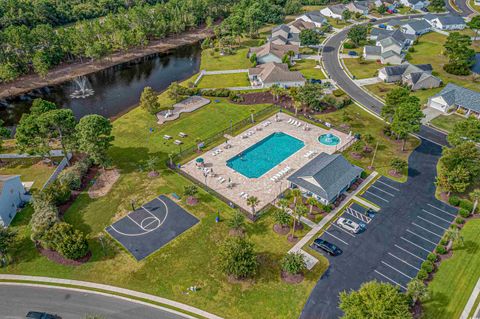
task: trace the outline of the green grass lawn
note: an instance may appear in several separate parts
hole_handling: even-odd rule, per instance
[[[250,84],[247,73],[235,73],[233,74],[225,74],[207,75],[203,76],[197,86],[200,88],[223,88],[232,87],[249,86]]]
[[[442,262],[433,280],[429,285],[429,289],[431,293],[431,300],[424,304],[425,318],[432,319],[443,319],[458,318],[463,310],[475,286],[480,275],[480,219],[475,219],[467,222],[461,232],[464,239],[464,246],[455,245],[453,256],[449,259]]]
[[[450,114],[452,115],[440,115],[432,120],[430,123],[435,126],[445,131],[450,132],[452,131],[455,124],[459,122],[465,121],[465,118],[459,115],[455,114]]]
[[[328,23],[333,27],[339,29],[341,29],[351,24],[350,22],[341,20],[339,18],[338,20],[330,17],[327,17]]]
[[[443,46],[446,40],[447,36],[434,32],[430,32],[430,33],[420,36],[418,44],[414,45],[415,51],[407,54],[409,62],[415,64],[428,63],[432,64],[434,72],[438,73],[438,75],[444,83],[453,83],[476,91],[480,91],[480,85],[472,81],[472,76],[458,76],[450,74],[444,71],[443,67],[449,60],[442,54],[443,50]]]
[[[221,56],[219,52],[216,52],[212,49],[203,50],[201,58],[200,70],[214,71],[215,70],[226,70],[245,69],[251,67],[251,63],[247,57],[248,52],[248,48],[243,47],[236,50],[234,54],[230,55],[225,55]]]
[[[388,92],[396,88],[400,88],[400,86],[395,84],[379,82],[379,83],[363,86],[368,90],[373,93],[380,98],[385,99]],[[422,105],[427,104],[428,98],[432,96],[441,91],[442,87],[438,88],[431,89],[425,90],[420,90],[413,92],[412,90],[411,94],[419,98]]]
[[[291,67],[292,72],[293,71],[299,71],[303,74],[305,78],[310,79],[325,79],[325,76],[323,72],[319,68],[315,68],[316,64],[316,60],[307,59],[303,59],[305,60],[295,61],[295,65]]]
[[[40,189],[48,179],[54,171],[56,167],[52,164],[44,164],[41,158],[28,158],[26,159],[10,159],[2,160],[3,164],[0,165],[0,175],[21,175],[21,182],[29,182],[33,181],[34,183],[32,189]],[[62,158],[52,158],[53,161],[60,162]]]
[[[187,133],[183,147],[194,145],[196,138],[204,138],[215,132],[229,127],[231,121],[235,122],[248,117],[252,108],[258,111],[267,105],[245,106],[228,103],[224,98],[220,103],[212,103],[190,114],[182,114],[181,118],[158,127],[155,117],[137,107],[114,122],[113,134],[115,138],[110,154],[113,163],[121,172],[121,177],[106,196],[96,199],[90,199],[86,192],[82,193],[65,215],[65,220],[88,234],[90,246],[93,254],[91,261],[78,267],[69,267],[56,264],[38,254],[29,238],[28,222],[31,215],[31,207],[19,213],[12,226],[19,234],[17,245],[13,252],[14,260],[7,268],[0,268],[1,273],[36,275],[90,281],[114,285],[153,294],[195,306],[227,318],[292,318],[298,316],[310,292],[327,265],[325,259],[309,273],[301,284],[292,285],[282,282],[279,275],[279,262],[292,245],[286,238],[273,232],[272,215],[268,213],[255,223],[247,223],[246,230],[247,236],[255,243],[261,265],[258,274],[250,281],[231,283],[218,269],[217,254],[218,246],[228,235],[227,221],[234,211],[227,205],[211,195],[200,190],[198,195],[200,202],[197,206],[187,207],[183,198],[180,204],[201,220],[198,224],[143,261],[137,262],[106,235],[104,250],[97,239],[104,234],[104,228],[127,213],[132,199],[138,204],[144,203],[161,194],[175,193],[182,195],[184,186],[191,185],[188,180],[165,168],[166,155],[181,148],[162,138],[165,133],[177,138],[179,132]],[[152,156],[159,158],[160,177],[151,179],[138,165]],[[193,285],[200,287],[199,292],[186,294],[187,288]],[[216,212],[220,212],[222,222],[215,223]],[[149,127],[155,128],[153,133],[149,133]]]
[[[417,147],[420,143],[416,138],[409,137],[406,147],[406,151],[401,151],[402,142],[391,140],[384,136],[383,132],[384,122],[364,110],[355,104],[351,104],[342,110],[335,112],[319,115],[316,116],[337,126],[343,123],[342,115],[345,110],[354,119],[348,125],[350,130],[354,133],[360,133],[361,135],[370,134],[375,138],[372,147],[375,147],[376,142],[379,142],[378,150],[375,158],[374,165],[376,171],[391,178],[396,179],[387,174],[390,169],[390,162],[392,158],[397,157],[407,160],[413,149]],[[367,167],[370,165],[373,153],[367,154],[361,159],[356,159],[352,157],[348,149],[344,155],[354,164],[360,166],[369,172]],[[406,176],[402,176],[398,181],[406,181]]]
[[[473,0],[469,0],[469,4],[479,13],[480,13],[480,7],[479,5],[475,5],[475,1]]]
[[[378,74],[378,70],[383,66],[375,61],[366,61],[359,58],[344,58],[343,61],[345,65],[352,75],[359,79],[369,78],[374,77]]]

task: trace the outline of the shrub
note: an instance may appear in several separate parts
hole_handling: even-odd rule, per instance
[[[55,181],[45,188],[43,191],[48,198],[52,200],[52,203],[56,205],[60,205],[64,203],[69,199],[71,195],[71,191],[68,185],[65,185],[61,184],[58,180],[55,180]]]
[[[420,280],[424,280],[428,278],[428,274],[426,270],[422,269],[418,272],[417,277]]]
[[[463,208],[460,208],[459,211],[459,215],[464,218],[468,218],[469,217],[471,212],[470,211]]]
[[[41,238],[47,230],[51,228],[58,220],[58,211],[55,205],[50,201],[47,198],[43,192],[34,195],[32,201],[33,206],[34,210],[30,221],[31,233],[31,239],[35,241]]]
[[[332,91],[332,94],[336,97],[344,96],[346,94],[343,90],[339,89],[336,89]]]
[[[60,173],[58,177],[58,180],[61,185],[66,185],[69,189],[76,190],[80,189],[81,185],[81,177],[78,171],[74,170],[70,168],[67,168]]]
[[[460,202],[459,207],[464,209],[470,212],[472,212],[473,208],[473,203],[470,201],[466,199],[462,199]]]
[[[237,278],[244,278],[255,275],[258,267],[258,263],[256,254],[254,250],[254,244],[241,237],[230,237],[225,240],[220,247],[219,252],[219,265],[222,271],[227,275]]]
[[[458,196],[453,195],[451,196],[450,196],[448,200],[449,204],[451,204],[453,206],[458,206],[460,204],[460,200]]]
[[[458,216],[455,220],[456,223],[460,225],[465,223],[465,220],[463,218],[459,217]]]
[[[408,50],[408,52],[415,52],[415,49],[412,45]]]
[[[232,218],[228,220],[228,226],[232,229],[233,229],[237,230],[242,229],[245,224],[245,217],[241,212],[237,211],[236,211],[232,217]]]
[[[273,217],[275,221],[275,223],[279,225],[284,226],[289,224],[291,220],[291,217],[285,210],[281,209],[276,209],[273,215]]]
[[[367,172],[363,171],[362,172],[360,177],[363,179],[367,178],[368,174]]]
[[[388,125],[386,125],[385,127],[384,125],[383,132],[386,136],[390,136],[392,135],[392,131],[390,126]]]
[[[88,243],[83,233],[78,230],[75,230],[72,225],[63,222],[53,225],[42,237],[42,243],[48,248],[56,251],[64,257],[70,259],[77,259],[85,256],[88,251]]]
[[[306,269],[306,265],[304,257],[304,255],[298,252],[291,252],[286,255],[282,260],[281,265],[282,270],[290,274],[298,274],[302,272]]]
[[[429,261],[430,260],[426,260],[422,263],[421,268],[422,269],[423,269],[429,273],[431,273],[434,269],[434,267],[433,262]]]
[[[447,251],[445,247],[443,246],[437,246],[435,250],[438,254],[442,254],[442,255],[446,253]]]
[[[345,42],[343,46],[346,49],[355,49],[356,47],[356,45],[354,43],[350,42]]]
[[[204,90],[200,92],[203,96],[216,97],[229,97],[230,95],[230,90],[228,89],[212,89],[208,90]]]
[[[427,260],[431,261],[432,263],[436,261],[437,261],[438,256],[434,253],[429,253],[427,256]]]
[[[448,244],[448,240],[444,237],[440,240],[440,245],[443,245],[444,246]]]

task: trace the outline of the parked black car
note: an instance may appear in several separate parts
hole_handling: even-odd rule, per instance
[[[368,21],[371,22],[375,22],[378,20],[376,18],[372,18]]]
[[[315,84],[321,84],[322,82],[322,80],[320,79],[310,79],[310,81],[309,79],[310,83]]]
[[[329,242],[319,238],[318,238],[314,240],[313,245],[317,248],[321,249],[328,253],[329,255],[333,256],[337,256],[343,253],[343,251],[339,248],[333,244]]]
[[[26,318],[37,319],[61,319],[61,317],[56,315],[49,314],[44,312],[31,311],[27,313]]]

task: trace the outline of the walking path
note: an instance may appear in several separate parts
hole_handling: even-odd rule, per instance
[[[62,285],[62,288],[67,289],[70,288],[63,285],[73,286],[84,288],[89,288],[86,290],[100,290],[112,293],[114,297],[119,294],[129,297],[130,301],[136,302],[140,299],[173,307],[209,319],[222,319],[221,317],[191,306],[178,302],[149,294],[113,286],[82,281],[35,276],[26,276],[16,275],[0,274],[0,280],[7,281],[29,281],[27,282],[48,285]]]
[[[340,206],[334,209],[317,224],[295,245],[288,252],[295,252],[300,251],[302,247],[306,245],[320,230],[336,216],[338,212],[342,210],[350,201],[352,199],[364,188],[369,185],[372,180],[375,179],[379,172],[373,171],[364,181],[358,189],[348,195],[345,199]]]
[[[45,157],[40,155],[21,154],[11,153],[7,153],[5,154],[0,154],[0,159],[12,159],[31,158],[38,158]],[[63,157],[63,151],[61,150],[52,150],[47,157]]]
[[[373,78],[358,79],[353,81],[357,84],[357,85],[362,86],[374,84],[381,82],[383,82],[380,78],[376,77],[371,77]]]
[[[378,207],[367,201],[357,196],[354,196],[353,199],[363,205],[374,210],[375,211],[379,211],[379,207]]]
[[[480,294],[480,279],[479,279],[462,313],[460,317],[460,319],[465,319],[469,318],[469,315],[475,303],[475,302]],[[478,306],[473,317],[474,318],[478,318],[478,316],[480,309],[480,305],[478,305]]]

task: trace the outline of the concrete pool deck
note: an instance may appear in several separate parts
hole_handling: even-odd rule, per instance
[[[286,177],[313,159],[317,155],[323,152],[330,154],[342,149],[354,140],[354,137],[333,129],[327,130],[302,121],[283,113],[277,114],[227,141],[231,148],[225,148],[225,144],[221,145],[198,156],[203,158],[205,167],[213,170],[213,175],[205,177],[202,169],[198,167],[194,159],[182,166],[182,170],[197,180],[219,193],[230,201],[246,210],[251,211],[246,199],[241,197],[240,193],[246,193],[250,196],[256,196],[259,200],[259,205],[255,208],[258,211],[275,200],[277,196],[288,188]],[[234,170],[226,165],[226,161],[275,132],[282,132],[292,136],[304,142],[304,147],[258,178],[248,178]],[[334,147],[321,144],[318,140],[319,135],[330,133],[340,137],[340,143]],[[271,178],[287,166],[292,169],[275,183]],[[303,123],[298,127],[287,123],[291,119]],[[247,138],[241,137],[250,131],[256,132]],[[305,157],[306,153],[312,151],[316,152],[313,156]],[[232,188],[227,187],[229,178],[234,185]],[[269,120],[271,124],[265,127],[262,124]],[[304,130],[305,123],[310,127],[308,131]],[[217,155],[213,155],[215,150],[222,150]],[[275,121],[278,115],[278,122]],[[225,181],[221,182],[222,177]]]

